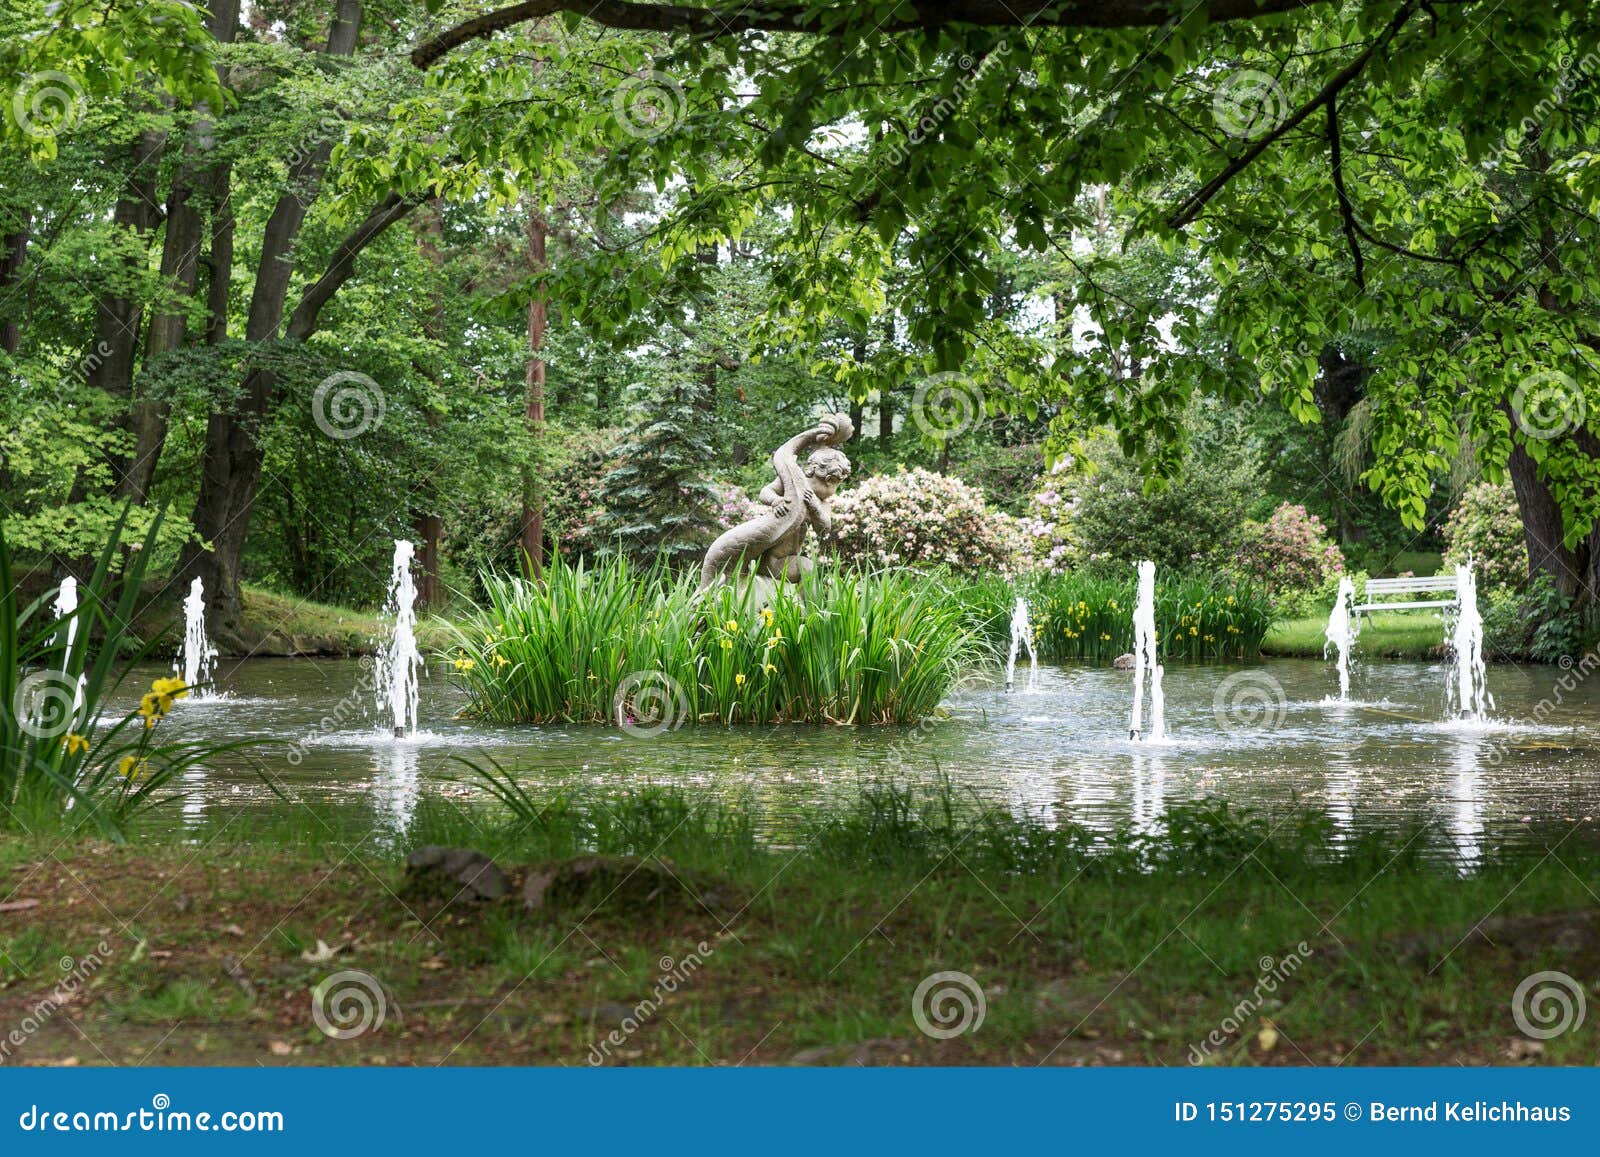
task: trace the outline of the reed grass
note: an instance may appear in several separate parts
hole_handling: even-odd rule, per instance
[[[1271,603],[1264,590],[1248,582],[1225,576],[1184,576],[1157,579],[1155,607],[1158,646],[1166,659],[1203,660],[1256,656],[1272,620]],[[1049,661],[1072,659],[1107,661],[1134,649],[1132,615],[1136,598],[1135,576],[1111,577],[1081,572],[1066,576],[1048,576],[1035,580],[1031,587],[1032,623],[1040,657]]]
[[[965,667],[993,656],[977,612],[953,583],[910,572],[830,568],[808,575],[796,589],[762,606],[756,587],[724,585],[700,596],[691,577],[610,557],[589,563],[551,565],[539,579],[486,575],[484,610],[455,625],[456,645],[446,656],[469,697],[468,714],[500,723],[611,723],[647,733],[685,724],[776,723],[880,724],[914,722],[933,713]]]

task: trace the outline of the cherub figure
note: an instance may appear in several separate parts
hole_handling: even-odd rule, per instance
[[[815,528],[820,538],[831,531],[830,499],[852,470],[849,460],[837,447],[853,435],[853,426],[848,416],[833,414],[821,420],[817,426],[788,440],[771,457],[776,479],[762,490],[758,499],[770,510],[724,533],[709,547],[702,567],[701,590],[708,589],[728,576],[743,573],[751,559],[757,560],[756,577],[774,583],[797,583],[814,565],[803,553],[808,528]],[[813,448],[802,467],[799,456],[808,446]]]

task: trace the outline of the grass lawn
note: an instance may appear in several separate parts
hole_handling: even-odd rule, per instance
[[[1590,887],[1600,865],[1592,824],[1549,834],[1555,854],[1497,863],[1468,878],[1417,857],[1418,833],[1336,852],[1314,824],[1267,826],[1237,813],[1178,809],[1162,838],[1123,833],[1108,856],[1073,827],[1051,831],[1003,816],[953,821],[938,800],[919,811],[894,792],[871,796],[837,822],[813,825],[787,850],[757,845],[735,811],[650,793],[554,804],[517,827],[487,828],[426,799],[417,819],[425,838],[479,847],[507,869],[513,891],[496,902],[426,899],[405,882],[400,851],[380,852],[319,816],[270,831],[217,830],[200,845],[155,841],[127,846],[14,837],[0,842],[0,1024],[37,1023],[10,1063],[35,1064],[829,1064],[1158,1064],[1593,1063],[1593,1033],[1570,1032],[1538,1044],[1520,1036],[1511,1016],[1512,993],[1528,974],[1557,969],[1591,985],[1600,973],[1600,908]],[[613,878],[527,911],[518,897],[523,873],[567,862],[579,839],[602,852],[667,854],[649,890]],[[376,977],[388,1008],[382,1024],[350,1039],[333,1039],[315,1027],[312,994],[331,974],[351,969]],[[973,977],[987,1011],[980,1026],[942,1040],[918,1030],[912,1007],[919,983],[941,971]],[[40,1017],[67,956],[81,962],[103,942],[105,961],[76,993]]]
[[[1419,611],[1363,616],[1358,645],[1363,654],[1388,658],[1425,659],[1436,657],[1441,653],[1443,645],[1443,626],[1437,614]],[[1262,655],[1286,657],[1321,657],[1325,642],[1326,616],[1278,621],[1270,628],[1261,646]]]

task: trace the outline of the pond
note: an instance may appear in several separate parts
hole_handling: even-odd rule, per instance
[[[1341,836],[1426,822],[1440,851],[1472,859],[1488,843],[1534,844],[1577,821],[1581,839],[1592,842],[1600,803],[1600,682],[1557,667],[1492,666],[1488,685],[1498,705],[1488,725],[1443,722],[1446,669],[1436,664],[1373,661],[1357,668],[1349,704],[1328,700],[1337,683],[1330,663],[1277,659],[1250,666],[1168,666],[1166,677],[1168,740],[1158,744],[1127,740],[1131,674],[1099,666],[1041,667],[1032,691],[1022,670],[1012,693],[995,681],[976,679],[950,697],[951,718],[910,728],[691,727],[643,738],[595,726],[494,727],[454,718],[464,700],[436,663],[422,684],[421,735],[400,741],[377,731],[367,660],[259,659],[223,663],[217,676],[222,698],[182,702],[167,723],[174,736],[277,741],[219,757],[183,783],[183,801],[159,822],[190,827],[292,807],[264,786],[263,769],[289,798],[329,807],[386,841],[402,841],[421,792],[448,798],[479,797],[459,759],[494,759],[535,792],[667,784],[754,803],[762,829],[776,840],[801,811],[832,808],[872,781],[935,782],[941,775],[990,804],[1056,821],[1069,819],[1103,832],[1122,822],[1151,825],[1171,803],[1215,797],[1276,814],[1308,807],[1324,809]],[[123,708],[164,667],[132,671],[116,703]]]

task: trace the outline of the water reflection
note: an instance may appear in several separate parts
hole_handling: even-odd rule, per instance
[[[1338,680],[1330,663],[1285,660],[1266,663],[1259,670],[1283,688],[1283,708],[1268,726],[1227,732],[1213,708],[1222,684],[1239,666],[1171,666],[1166,676],[1167,744],[1129,743],[1126,724],[1132,677],[1104,667],[1040,667],[1036,694],[1005,693],[1000,680],[973,683],[951,696],[952,718],[925,728],[688,727],[651,739],[634,739],[602,727],[491,727],[455,718],[463,702],[446,678],[427,679],[421,689],[420,736],[400,743],[342,704],[371,702],[358,692],[366,672],[357,661],[257,660],[223,666],[219,683],[231,698],[208,704],[183,703],[167,724],[173,738],[268,739],[272,743],[221,755],[183,781],[184,802],[166,821],[187,826],[228,820],[242,808],[280,808],[254,765],[294,797],[327,803],[398,840],[412,826],[421,796],[440,791],[453,755],[493,757],[532,792],[672,783],[691,793],[748,799],[768,833],[789,830],[800,813],[837,806],[874,780],[949,781],[962,795],[1052,821],[1070,820],[1105,834],[1126,823],[1150,831],[1173,803],[1215,796],[1273,814],[1309,806],[1324,808],[1340,842],[1368,831],[1431,823],[1441,835],[1438,853],[1467,858],[1506,838],[1528,840],[1537,823],[1600,813],[1599,679],[1554,693],[1560,669],[1493,667],[1488,678],[1500,710],[1491,726],[1443,724],[1442,670],[1433,665],[1368,661],[1352,672],[1351,703],[1328,702]],[[123,684],[127,706],[149,679],[140,671]]]

